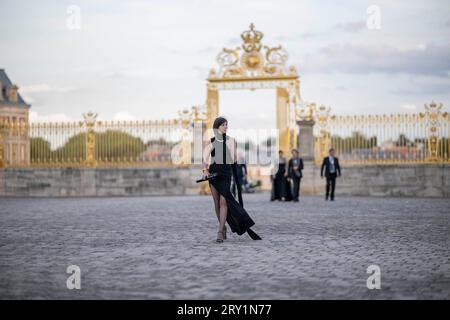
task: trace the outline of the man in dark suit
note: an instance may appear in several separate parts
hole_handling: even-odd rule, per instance
[[[332,147],[329,151],[329,156],[324,158],[321,168],[321,178],[323,178],[325,168],[326,186],[326,195],[325,200],[328,200],[329,196],[331,201],[335,200],[334,199],[334,194],[335,190],[336,178],[341,176],[341,171],[338,159],[335,155],[335,151]]]
[[[293,201],[298,202],[299,200],[300,183],[302,176],[302,171],[304,167],[302,158],[299,157],[299,153],[297,149],[293,149],[292,152],[292,158],[289,160],[288,165],[287,174],[290,178],[292,181],[292,189],[293,189],[292,193]]]

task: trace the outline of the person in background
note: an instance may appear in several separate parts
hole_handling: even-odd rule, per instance
[[[288,164],[288,168],[286,174],[291,180],[292,184],[292,197],[293,201],[298,202],[299,200],[300,184],[302,176],[302,171],[304,167],[302,158],[299,157],[299,153],[297,149],[294,149],[290,152],[292,152],[292,157],[289,161]]]
[[[328,200],[329,196],[331,201],[334,201],[334,197],[336,181],[336,177],[341,177],[341,171],[338,159],[335,155],[335,149],[331,148],[329,151],[329,156],[325,157],[323,160],[321,168],[321,179],[324,175],[324,170],[325,168],[326,186],[326,191],[325,200]]]
[[[291,199],[290,185],[286,175],[285,176],[287,165],[287,160],[284,156],[283,150],[279,150],[279,155],[272,172],[271,178],[272,184],[271,201],[277,200],[279,201],[283,200],[290,201]]]
[[[240,153],[238,157],[237,168],[237,177],[242,187],[244,192],[248,192],[249,190],[248,186],[247,173],[247,167],[246,165],[244,156]],[[236,184],[233,178],[232,189],[233,195],[236,196]]]

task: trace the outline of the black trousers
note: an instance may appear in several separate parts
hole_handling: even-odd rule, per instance
[[[335,173],[331,173],[326,176],[326,199],[330,198],[332,200],[334,199],[334,195],[336,182],[336,178],[337,174]]]
[[[299,197],[300,185],[301,178],[293,177],[291,177],[292,183],[292,197],[294,201],[298,200]]]

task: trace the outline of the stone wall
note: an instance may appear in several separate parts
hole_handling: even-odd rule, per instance
[[[375,196],[400,196],[423,197],[450,197],[450,164],[399,164],[397,165],[375,165],[342,167],[342,177],[337,179],[336,195]],[[325,191],[325,179],[320,179],[320,167],[316,166],[311,163],[305,163],[304,178],[302,180],[301,191],[305,194],[315,194],[324,195]]]
[[[0,196],[34,196],[38,197],[79,196],[124,196],[131,195],[135,196],[164,195],[198,194],[198,186],[195,182],[196,175],[200,174],[200,169],[163,167],[147,168],[138,167],[134,168],[50,168],[46,169],[30,168],[12,168],[0,169]]]
[[[194,182],[201,170],[197,167],[185,168],[160,167],[148,168],[137,167],[135,168],[54,168],[48,169],[26,168],[12,168],[0,169],[0,196],[34,196],[38,197],[79,196],[136,196],[197,194],[200,186]],[[387,165],[342,167],[342,177],[337,180],[336,196],[343,195],[372,196],[450,197],[450,164],[404,165]],[[315,166],[312,162],[305,161],[304,177],[301,183],[301,194],[324,195],[325,180],[320,179],[319,167]]]

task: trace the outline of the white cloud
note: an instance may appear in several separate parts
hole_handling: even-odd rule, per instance
[[[129,121],[138,119],[133,115],[128,112],[125,111],[114,113],[113,120],[124,120]]]
[[[24,94],[25,95],[40,92],[46,92],[50,91],[50,87],[48,84],[42,83],[44,84],[37,84],[24,86],[20,87],[20,92]]]
[[[41,84],[26,85],[21,87],[20,88],[20,92],[24,94],[29,94],[45,92],[53,92],[64,93],[75,90],[75,87],[71,86],[60,87],[52,86],[48,85],[50,84],[43,83]]]
[[[340,23],[336,25],[335,26],[336,29],[341,30],[348,32],[356,32],[362,30],[366,28],[366,22],[364,21],[353,21],[355,22]]]
[[[434,45],[433,44],[427,45],[422,44],[411,48],[399,48],[395,46],[387,44],[367,44],[335,43],[322,48],[317,52],[312,53],[305,57],[303,64],[303,70],[309,73],[325,73],[334,72],[367,74],[375,72],[379,72],[388,74],[397,73],[444,76],[446,76],[450,68],[450,46]]]
[[[42,96],[56,94],[63,94],[68,93],[75,90],[75,88],[71,86],[59,87],[52,86],[46,83],[42,83],[40,84],[36,84],[21,86],[19,89],[20,94],[22,95],[26,102],[32,104],[36,102],[36,101],[40,102]]]
[[[416,105],[412,104],[403,104],[405,105],[401,105],[401,108],[408,111],[417,111],[417,109],[418,109]]]

